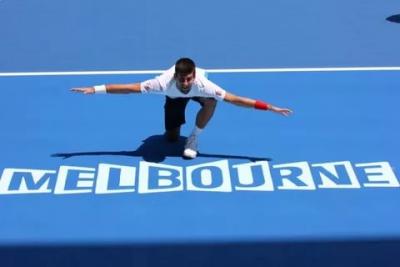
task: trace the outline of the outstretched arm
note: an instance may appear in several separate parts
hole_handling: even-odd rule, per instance
[[[103,85],[99,86],[87,87],[72,88],[71,91],[79,93],[88,94],[92,94],[100,92],[105,93],[118,94],[139,93],[141,92],[140,83],[135,83],[131,84],[111,84]]]
[[[224,101],[240,106],[244,107],[253,108],[264,110],[269,110],[280,114],[285,116],[289,116],[292,112],[290,109],[277,107],[271,104],[249,98],[233,95],[233,94],[226,92],[224,99]]]

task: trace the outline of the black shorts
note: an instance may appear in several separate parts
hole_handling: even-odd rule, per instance
[[[198,102],[201,106],[204,106],[204,100],[210,99],[208,98],[203,97],[181,98],[171,98],[167,96],[166,95],[166,99],[164,107],[165,112],[164,113],[165,130],[171,130],[175,129],[179,127],[186,122],[185,119],[185,110],[188,102],[191,100]]]

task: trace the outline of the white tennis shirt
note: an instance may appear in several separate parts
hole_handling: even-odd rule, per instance
[[[225,96],[226,91],[214,83],[207,79],[205,69],[196,68],[196,74],[195,79],[189,92],[185,94],[183,93],[177,88],[175,78],[174,80],[175,65],[160,75],[152,79],[145,81],[141,83],[141,93],[151,93],[162,94],[172,98],[176,98],[181,97],[185,98],[196,97],[203,97],[214,98],[218,100],[223,100]]]

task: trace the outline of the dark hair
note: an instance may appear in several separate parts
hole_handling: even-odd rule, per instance
[[[180,58],[175,64],[175,75],[179,74],[180,75],[186,75],[190,74],[195,71],[196,66],[193,60],[189,58]]]

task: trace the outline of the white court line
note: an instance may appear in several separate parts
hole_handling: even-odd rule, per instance
[[[228,69],[205,69],[209,73],[261,73],[288,72],[328,72],[363,71],[400,71],[400,67],[396,66],[391,67],[337,67],[315,68],[260,68]],[[121,75],[144,74],[160,74],[165,70],[132,70],[130,71],[77,71],[43,72],[6,72],[0,73],[0,77],[30,76],[66,76],[89,75]]]

